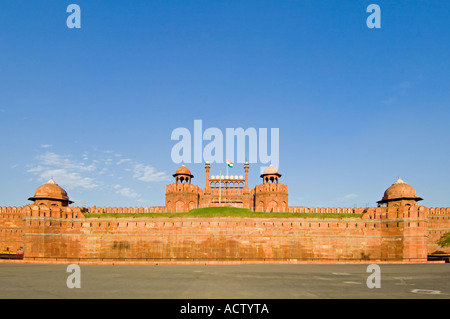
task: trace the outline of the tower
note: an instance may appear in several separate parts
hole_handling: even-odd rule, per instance
[[[261,184],[256,186],[254,190],[255,202],[254,206],[256,211],[271,212],[286,212],[288,208],[288,192],[287,185],[281,184],[280,185],[279,180],[282,176],[274,166],[271,165],[264,170],[264,172],[260,176],[264,182]]]
[[[173,176],[175,180],[172,184],[166,186],[166,212],[185,212],[198,207],[199,202],[199,198],[201,194],[200,188],[196,185],[191,184],[191,181],[194,177],[186,166],[182,165],[182,166],[178,168]]]

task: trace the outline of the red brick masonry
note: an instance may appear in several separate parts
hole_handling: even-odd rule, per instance
[[[16,250],[23,246],[24,261],[52,262],[65,261],[101,263],[106,261],[127,262],[176,262],[243,263],[280,262],[284,263],[299,262],[362,262],[366,261],[405,262],[425,262],[428,254],[437,251],[450,252],[449,248],[444,249],[435,244],[442,234],[450,231],[450,208],[429,208],[422,206],[383,207],[362,209],[363,217],[338,219],[296,218],[165,218],[86,218],[79,207],[42,207],[31,205],[23,207],[2,207],[0,214],[0,250]],[[116,212],[124,210],[113,208]],[[126,210],[132,214],[134,209]],[[159,211],[156,207],[150,211]]]

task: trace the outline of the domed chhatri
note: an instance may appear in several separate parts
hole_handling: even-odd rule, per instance
[[[417,202],[423,200],[423,199],[417,196],[414,188],[406,183],[399,177],[396,182],[389,187],[385,192],[382,200],[377,202],[379,207],[388,206],[388,207],[395,206],[413,206],[417,205]]]
[[[191,183],[191,179],[194,177],[191,173],[189,169],[184,165],[183,165],[179,167],[173,175],[175,178],[176,183]]]
[[[50,206],[57,206],[66,207],[73,203],[73,201],[70,201],[66,191],[62,188],[51,178],[46,184],[44,184],[36,189],[34,196],[28,199],[35,202],[33,203],[37,205]]]
[[[268,166],[264,171],[262,175],[273,175],[271,174],[279,175],[281,176],[276,168],[275,168],[272,164]]]
[[[176,171],[174,175],[174,176],[177,175],[187,175],[192,176],[190,170],[184,165],[183,165],[179,167]]]
[[[260,176],[263,180],[263,183],[278,183],[280,177],[282,176],[275,167],[272,164],[268,166]]]

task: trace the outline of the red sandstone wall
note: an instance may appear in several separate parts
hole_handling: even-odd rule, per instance
[[[446,233],[450,232],[450,208],[429,208],[428,217],[428,230],[429,234],[428,239],[428,252],[431,253],[439,251],[444,252],[450,254],[450,247],[443,248],[439,246],[436,242]]]
[[[426,258],[426,254],[440,250],[450,253],[449,248],[443,249],[437,246],[436,242],[442,235],[450,230],[450,208],[396,207],[357,209],[349,208],[308,208],[312,212],[347,212],[350,218],[341,219],[281,218],[262,219],[258,218],[182,219],[159,218],[119,219],[113,218],[85,219],[82,208],[74,207],[60,208],[31,206],[21,208],[2,207],[0,213],[0,250],[8,248],[14,251],[24,246],[25,258],[71,258],[94,259],[150,259],[155,260],[176,258],[180,259],[241,260],[285,260],[289,259],[308,260],[358,260],[362,259],[379,260],[415,260]],[[150,208],[93,208],[85,208],[89,212],[148,212]],[[351,218],[353,212],[364,212],[363,218]]]
[[[0,251],[7,250],[15,252],[23,246],[22,236],[23,218],[23,211],[22,207],[0,207]]]
[[[417,207],[409,208],[375,208],[367,209],[363,218],[329,219],[294,218],[239,218],[201,219],[197,218],[185,219],[161,218],[118,219],[114,218],[84,219],[79,209],[70,214],[62,209],[43,209],[36,206],[26,208],[24,223],[25,258],[78,258],[86,260],[111,259],[148,260],[292,260],[387,260],[393,261],[408,260],[425,260],[427,252],[427,232],[426,209]]]
[[[80,222],[85,220],[84,216],[82,212],[83,208],[77,207],[42,207],[34,205],[24,206],[23,232],[24,252],[24,258],[30,257],[35,258],[78,258],[83,255],[84,251],[90,248],[86,246],[85,239],[81,236],[83,223]]]
[[[335,259],[340,258],[345,259],[378,258],[382,255],[376,252],[379,243],[376,239],[373,246],[362,247],[361,238],[365,232],[377,233],[373,225],[363,227],[361,223],[356,227],[356,222],[342,223],[331,220],[322,221],[271,219],[265,220],[255,219],[228,218],[219,220],[209,219],[187,219],[179,220],[158,218],[158,220],[102,220],[92,221],[88,227],[83,227],[87,240],[87,245],[93,248],[86,252],[85,258],[104,258],[195,259],[199,260],[206,259],[221,260],[238,259]],[[330,231],[340,227],[341,231],[334,235],[330,235]],[[401,250],[399,255],[389,256],[393,258],[401,258]]]

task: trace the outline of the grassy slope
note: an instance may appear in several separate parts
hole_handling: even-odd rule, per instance
[[[194,218],[208,218],[231,217],[263,218],[299,218],[297,217],[306,218],[360,218],[362,214],[342,214],[320,213],[271,213],[253,212],[248,209],[228,207],[211,207],[209,208],[202,208],[196,209],[183,213],[127,213],[119,214],[115,213],[91,214],[85,214],[85,217],[90,218],[109,218],[113,217],[120,218],[122,217],[127,218],[135,218],[139,217],[156,218],[160,217],[171,218],[189,217]]]

